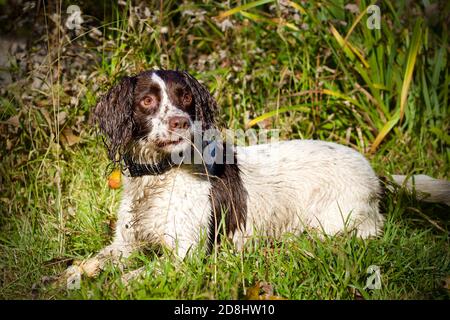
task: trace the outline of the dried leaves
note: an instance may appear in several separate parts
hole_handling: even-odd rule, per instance
[[[287,299],[280,296],[274,295],[273,285],[269,284],[269,283],[257,281],[255,285],[247,289],[247,294],[246,292],[245,299],[248,300],[287,300]]]
[[[81,138],[73,133],[72,129],[67,127],[60,133],[60,140],[62,144],[70,147],[80,142],[81,140]]]

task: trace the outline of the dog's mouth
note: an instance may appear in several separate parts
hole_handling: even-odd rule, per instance
[[[155,141],[156,146],[160,148],[164,148],[172,146],[175,146],[181,143],[184,139],[181,137],[178,138],[173,140],[159,140]]]

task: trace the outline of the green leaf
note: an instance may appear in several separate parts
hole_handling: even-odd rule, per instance
[[[249,128],[260,122],[277,115],[281,113],[283,113],[291,111],[296,111],[309,112],[311,111],[310,106],[310,104],[303,104],[301,105],[297,105],[276,109],[278,110],[273,110],[263,114],[255,118],[249,122],[247,123],[246,127]]]
[[[402,119],[404,114],[406,105],[407,97],[414,70],[416,59],[421,45],[422,31],[423,33],[422,27],[422,23],[420,19],[416,23],[413,31],[411,44],[409,49],[406,67],[400,98],[400,120]]]
[[[267,3],[274,2],[274,0],[258,0],[260,1],[256,1],[248,3],[226,11],[221,13],[218,15],[218,19],[223,19],[227,17],[241,12]]]
[[[370,153],[371,153],[375,152],[378,147],[382,141],[383,141],[386,136],[398,122],[400,119],[400,110],[398,109],[394,116],[388,121],[380,131],[379,133],[372,144],[370,151]]]

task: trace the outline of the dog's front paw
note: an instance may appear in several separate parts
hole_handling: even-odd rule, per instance
[[[100,263],[99,259],[95,258],[91,258],[81,262],[76,262],[71,266],[66,269],[58,278],[56,282],[58,286],[65,286],[68,290],[77,289],[81,286],[80,285],[82,276],[85,275],[88,277],[94,277],[99,273],[100,269]]]
[[[53,285],[55,285],[58,287],[64,287],[70,290],[74,289],[78,289],[80,287],[81,279],[83,272],[82,268],[80,266],[74,264],[74,265],[70,266],[53,281],[51,281]]]
[[[93,277],[97,276],[100,271],[100,261],[98,258],[94,257],[86,260],[80,263],[78,267],[81,269],[83,274],[84,274],[88,277]]]

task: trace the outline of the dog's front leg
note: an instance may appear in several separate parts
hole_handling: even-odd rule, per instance
[[[62,278],[74,277],[72,276],[77,273],[83,274],[89,277],[95,277],[105,266],[109,262],[115,265],[121,265],[123,259],[129,257],[134,250],[138,247],[132,225],[132,216],[130,212],[130,202],[125,198],[123,198],[119,210],[115,233],[112,243],[101,250],[93,257],[85,260],[67,269]]]
[[[120,236],[116,236],[111,244],[104,248],[97,254],[93,257],[83,261],[78,265],[82,269],[82,273],[89,277],[94,277],[104,268],[107,263],[112,263],[113,265],[117,265],[121,266],[123,259],[128,258],[133,251],[134,248],[133,244],[123,240]]]
[[[206,250],[206,242],[201,241],[202,238],[208,239],[208,222],[206,218],[196,218],[191,216],[190,219],[186,219],[183,221],[178,221],[169,217],[166,232],[164,236],[164,244],[174,253],[176,257],[182,260],[189,255],[200,245],[205,245]]]
[[[132,216],[130,212],[130,204],[127,198],[123,198],[119,209],[114,238],[111,244],[102,249],[98,254],[91,258],[84,261],[80,264],[84,274],[90,277],[97,275],[99,271],[103,269],[107,263],[110,263],[121,266],[122,261],[130,256],[133,251],[137,248],[137,244],[134,231],[132,224]]]

